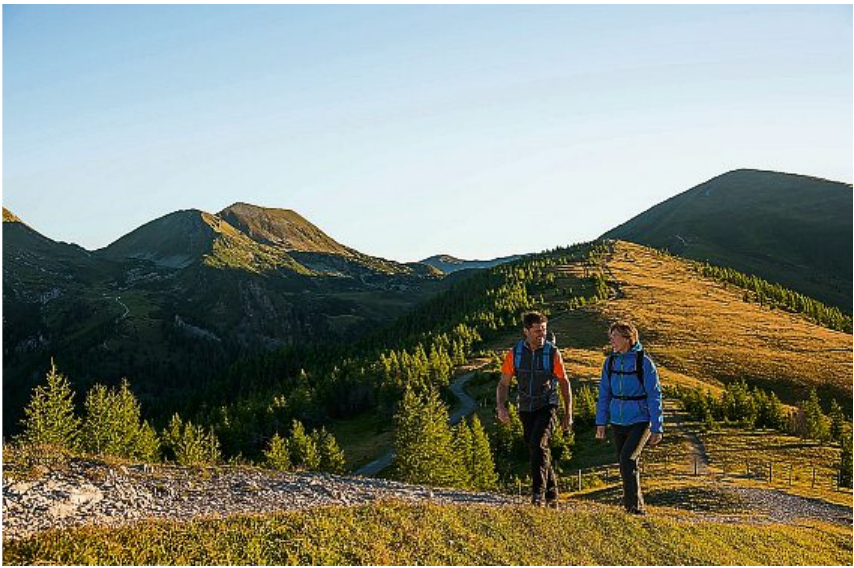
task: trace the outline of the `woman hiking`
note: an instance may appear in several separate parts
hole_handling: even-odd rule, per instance
[[[617,321],[609,327],[609,336],[612,352],[606,359],[602,370],[596,416],[596,439],[605,439],[606,424],[610,424],[620,468],[623,490],[623,505],[628,513],[639,515],[646,514],[640,483],[638,460],[645,445],[656,446],[663,438],[663,414],[661,388],[656,368],[651,359],[644,354],[635,326],[625,321]]]

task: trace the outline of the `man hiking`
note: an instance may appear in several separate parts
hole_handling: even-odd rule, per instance
[[[571,393],[561,354],[554,344],[546,341],[547,331],[547,317],[539,312],[529,312],[523,316],[523,330],[524,338],[508,351],[501,369],[501,377],[496,390],[498,420],[506,424],[509,420],[507,401],[510,382],[515,376],[518,386],[519,416],[523,426],[524,438],[530,453],[530,463],[532,482],[532,505],[557,507],[558,492],[557,482],[551,461],[550,440],[557,423],[558,408],[561,398],[564,406],[562,426],[566,431],[572,427],[572,404]],[[557,395],[559,384],[562,397]]]

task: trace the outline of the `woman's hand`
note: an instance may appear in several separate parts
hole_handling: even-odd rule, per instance
[[[661,441],[663,437],[663,433],[652,433],[649,439],[648,443],[650,446],[654,446],[658,445]]]
[[[596,428],[596,439],[605,439],[605,426],[598,425]]]

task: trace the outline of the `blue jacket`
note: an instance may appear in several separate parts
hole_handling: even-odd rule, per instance
[[[626,426],[642,422],[651,423],[651,431],[655,433],[663,433],[663,415],[661,387],[655,365],[646,355],[643,359],[644,386],[642,389],[637,375],[618,374],[616,371],[630,372],[635,370],[637,359],[636,352],[643,349],[638,341],[626,354],[614,354],[613,374],[608,378],[608,359],[606,358],[602,371],[597,404],[596,425],[604,425],[608,423]],[[648,398],[641,400],[620,400],[613,396],[635,397],[644,395]]]

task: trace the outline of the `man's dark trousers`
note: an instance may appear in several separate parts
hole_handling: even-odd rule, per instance
[[[617,457],[619,461],[624,494],[623,503],[626,510],[633,512],[644,512],[644,504],[642,492],[640,486],[640,472],[638,466],[640,453],[650,436],[650,423],[642,422],[626,426],[612,424],[612,428],[616,450]]]
[[[530,462],[532,482],[532,496],[534,500],[542,500],[544,496],[547,501],[556,500],[558,493],[556,479],[551,461],[550,440],[557,423],[557,408],[553,406],[547,406],[540,409],[528,412],[519,412],[519,416],[523,426],[524,438],[530,453]]]

